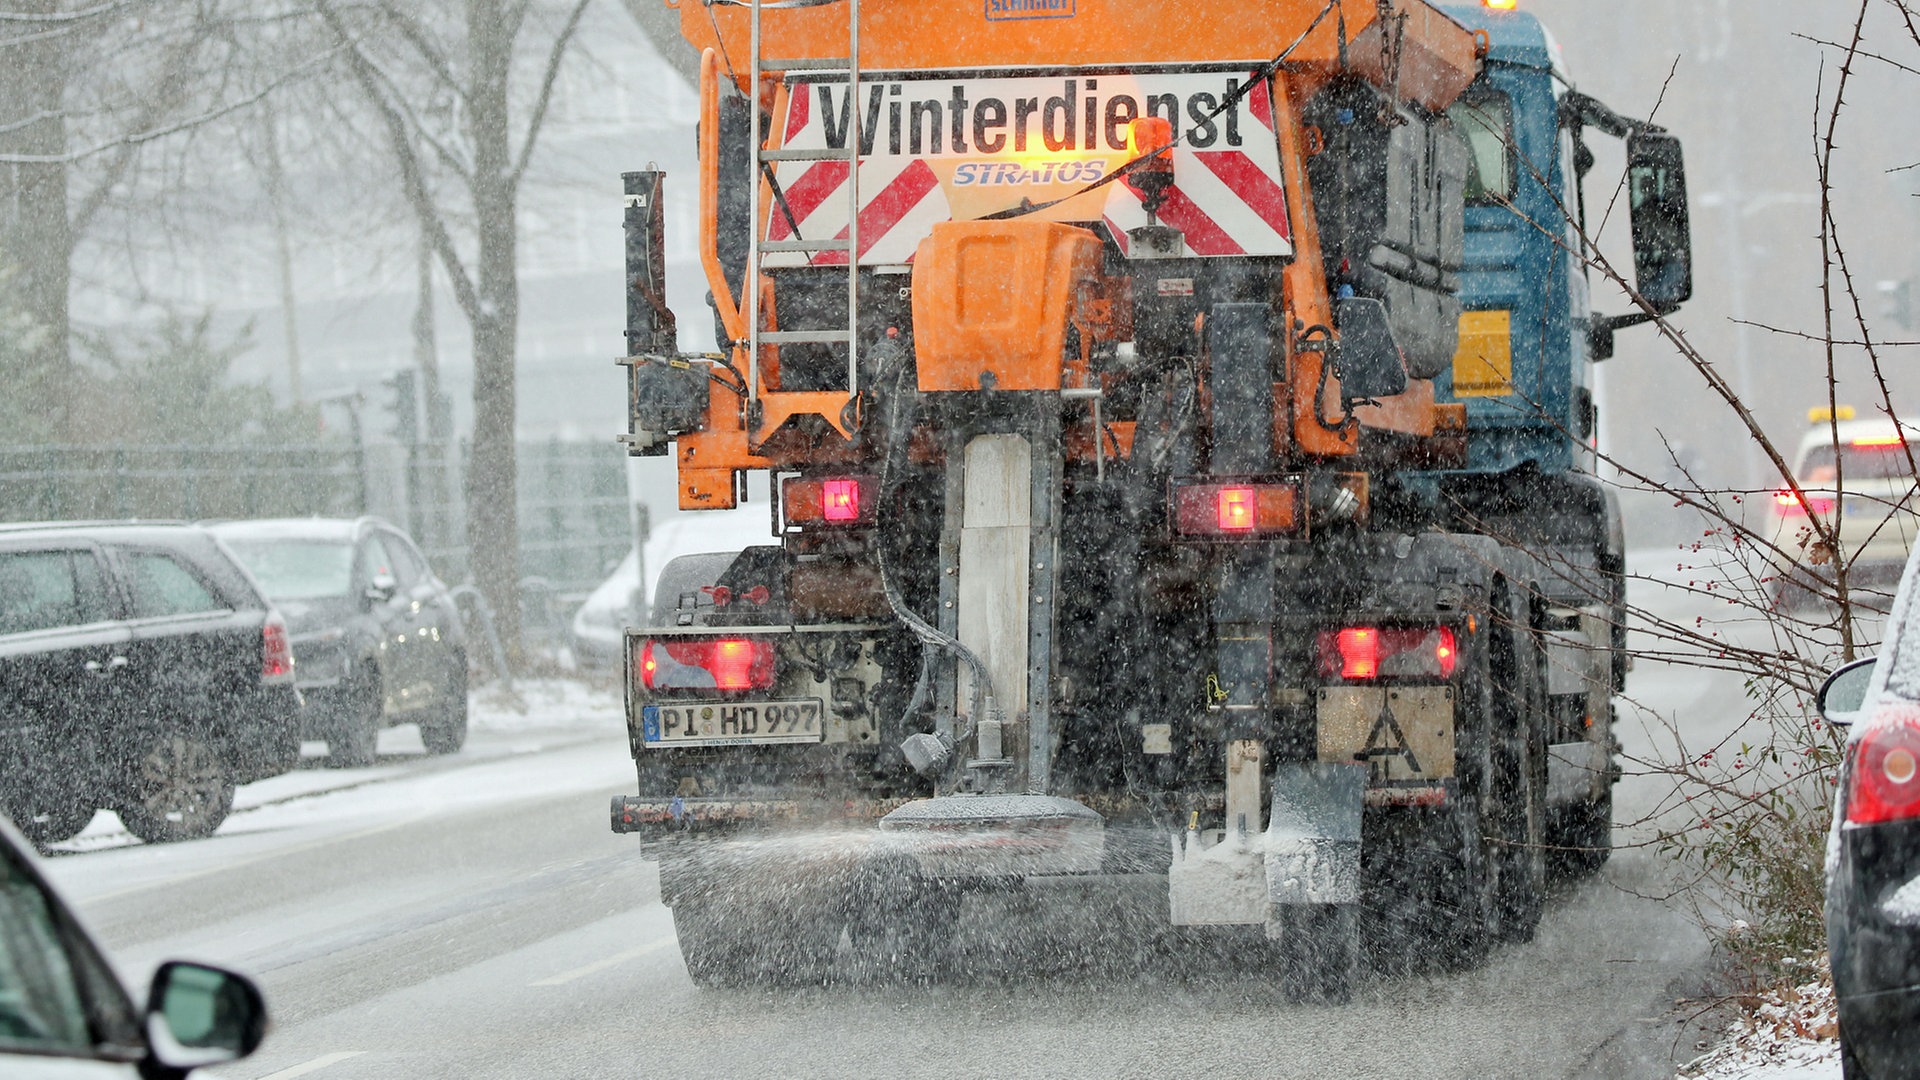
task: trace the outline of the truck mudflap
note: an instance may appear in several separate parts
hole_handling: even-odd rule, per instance
[[[1275,908],[1302,905],[1345,905],[1359,902],[1361,823],[1366,791],[1367,766],[1359,764],[1313,762],[1279,765],[1275,771],[1271,812],[1266,831],[1256,838],[1232,829],[1211,844],[1197,829],[1173,838],[1174,851],[1168,879],[1171,922],[1175,925],[1245,925],[1270,923]]]

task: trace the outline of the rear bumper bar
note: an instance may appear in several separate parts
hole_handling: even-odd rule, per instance
[[[911,800],[903,798],[889,799],[803,800],[698,798],[649,798],[622,795],[611,798],[611,826],[613,833],[640,834],[643,839],[662,839],[693,834],[719,835],[754,827],[865,824],[876,824],[881,817]]]

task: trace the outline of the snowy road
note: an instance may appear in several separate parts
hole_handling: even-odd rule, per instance
[[[386,734],[381,763],[370,770],[307,770],[243,789],[242,810],[211,840],[158,848],[128,843],[107,815],[47,866],[136,979],[165,957],[188,956],[236,965],[261,978],[277,1027],[255,1058],[217,1073],[224,1077],[919,1076],[959,1077],[1256,1076],[1589,1077],[1672,1076],[1672,1064],[1695,1057],[1697,1032],[1674,1023],[1674,999],[1695,990],[1708,955],[1705,937],[1673,906],[1647,897],[1662,890],[1653,853],[1631,848],[1552,903],[1535,942],[1500,950],[1485,969],[1460,975],[1363,983],[1349,1008],[1288,1006],[1269,979],[1141,973],[1122,959],[1086,958],[1079,971],[1012,978],[980,974],[956,986],[839,986],[802,992],[697,991],[686,976],[652,867],[606,827],[607,797],[632,785],[616,698],[533,686],[526,715],[483,706],[470,748],[452,760],[421,757],[408,729]],[[1642,666],[1629,685],[1633,697],[1706,736],[1732,723],[1744,708],[1737,676]],[[1638,818],[1658,803],[1663,780],[1629,775],[1617,792],[1617,817]],[[1635,601],[1687,620],[1710,602],[1640,589]],[[1643,752],[1659,731],[1626,725],[1628,752]]]

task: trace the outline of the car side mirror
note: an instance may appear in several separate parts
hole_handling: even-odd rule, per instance
[[[374,603],[383,603],[391,599],[396,593],[398,586],[397,579],[390,574],[380,573],[374,575],[363,594],[366,599]]]
[[[1870,657],[1854,661],[1841,667],[1828,676],[1817,693],[1816,704],[1819,714],[1829,723],[1842,728],[1852,724],[1864,706],[1867,693],[1878,658]]]
[[[146,1030],[154,1058],[168,1068],[185,1070],[231,1062],[246,1057],[258,1047],[269,1026],[264,997],[249,978],[214,966],[171,960],[160,967],[152,980],[147,1007]]]
[[[1641,129],[1633,132],[1626,141],[1627,166],[1637,291],[1656,309],[1668,312],[1690,298],[1692,288],[1690,226],[1681,140],[1664,132]]]
[[[1348,297],[1334,301],[1335,324],[1340,336],[1334,361],[1343,400],[1378,399],[1397,395],[1405,391],[1408,377],[1401,351],[1394,337],[1385,303],[1377,299]]]

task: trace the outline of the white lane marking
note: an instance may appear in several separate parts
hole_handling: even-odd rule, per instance
[[[331,1053],[268,1075],[258,1080],[289,1080],[315,1072],[351,1058],[363,1055],[364,1051],[333,1052]]]
[[[306,843],[270,849],[248,857],[223,862],[200,869],[133,885],[105,893],[80,897],[82,904],[97,904],[147,890],[169,886],[227,871],[248,865],[308,851],[338,843],[367,837],[396,830],[426,820],[429,815],[420,815],[353,832],[314,840]]]
[[[534,981],[527,985],[536,987],[561,985],[599,972],[663,949],[678,939],[668,936],[622,952],[585,966]]]

